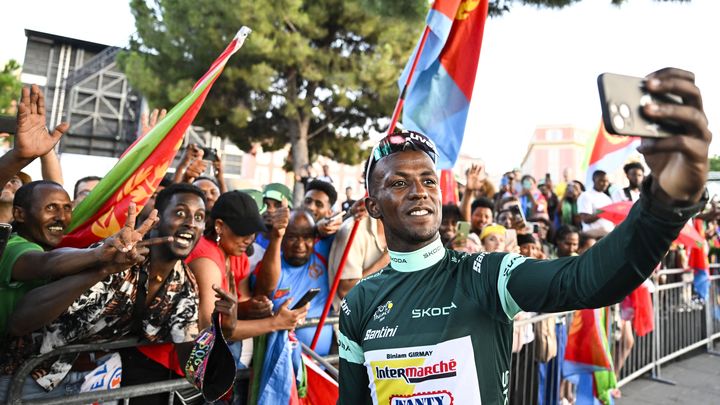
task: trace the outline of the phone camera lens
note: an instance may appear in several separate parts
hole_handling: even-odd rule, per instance
[[[617,114],[618,112],[618,106],[616,104],[612,103],[609,104],[609,109],[611,114]]]
[[[615,114],[612,119],[614,128],[619,130],[623,129],[625,126],[625,122],[622,116],[617,114]]]
[[[631,114],[630,107],[626,104],[621,104],[619,107],[619,113],[623,118],[627,118],[630,117],[630,112]]]

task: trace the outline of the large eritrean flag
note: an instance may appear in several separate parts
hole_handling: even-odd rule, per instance
[[[476,74],[488,8],[488,0],[435,0],[426,20],[430,32],[417,65],[414,78],[409,87],[404,107],[402,121],[405,128],[426,134],[435,142],[440,154],[438,168],[449,169],[453,167],[457,158],[462,141]],[[403,89],[418,48],[417,47],[399,80],[399,87]]]
[[[640,144],[640,138],[634,137],[612,135],[608,133],[601,121],[593,146],[588,155],[585,186],[592,189],[592,174],[597,170],[601,170],[607,173],[611,173],[625,164],[628,157],[634,153]]]
[[[221,73],[227,61],[242,45],[249,30],[242,28],[223,52],[213,63],[203,77],[193,86],[192,91],[171,110],[148,134],[134,142],[125,152],[117,163],[84,200],[74,209],[72,219],[60,246],[84,247],[118,232],[125,223],[129,204],[134,201],[139,211],[156,189],[173,160],[182,142],[184,134],[196,116],[212,86]]]

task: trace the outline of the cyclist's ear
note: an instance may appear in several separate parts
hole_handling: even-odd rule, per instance
[[[365,206],[367,210],[369,215],[373,218],[378,219],[382,219],[382,214],[380,209],[379,204],[376,198],[368,196],[364,198]]]

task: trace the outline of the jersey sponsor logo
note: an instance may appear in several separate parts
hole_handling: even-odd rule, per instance
[[[525,256],[521,256],[516,254],[512,254],[513,256],[509,262],[507,264],[503,270],[503,274],[506,278],[509,273],[509,272],[526,260]],[[520,261],[520,263],[516,263],[516,262]]]
[[[426,381],[453,377],[457,376],[457,363],[454,358],[447,362],[442,360],[434,364],[421,366],[414,366],[394,368],[387,365],[383,367],[375,366],[375,375],[377,380],[396,379],[404,379],[407,384],[417,384]]]
[[[441,307],[431,307],[420,309],[417,308],[412,310],[412,318],[414,319],[426,317],[432,317],[445,316],[449,315],[452,309],[456,309],[458,307],[452,301],[449,306]]]
[[[363,341],[371,340],[376,339],[383,338],[394,337],[398,328],[398,324],[394,327],[385,326],[380,329],[367,329]]]
[[[444,250],[444,246],[440,245],[430,251],[423,254],[423,259],[426,259],[438,253],[439,251]]]
[[[406,347],[396,347],[403,342],[401,338],[373,342],[371,346],[378,347],[396,346],[391,348],[372,349],[363,344],[363,360],[369,380],[370,395],[374,404],[403,404],[480,404],[481,400],[475,353],[470,335],[459,338],[452,339],[429,345]],[[423,324],[436,330],[433,324],[421,323],[413,325],[421,334]],[[440,392],[450,393],[452,397],[447,397],[432,399],[434,395]],[[494,362],[485,366],[494,376]],[[497,350],[489,347],[480,346],[485,350]],[[498,381],[497,392],[501,388]],[[401,403],[394,399],[402,399]],[[407,331],[403,329],[403,336]]]
[[[475,260],[473,264],[473,270],[477,272],[477,273],[481,273],[481,265],[483,261],[486,254],[485,252],[481,252],[483,253],[479,253]]]
[[[391,261],[395,263],[404,264],[408,263],[407,262],[407,260],[403,258],[398,258],[391,256],[390,257]]]
[[[351,311],[346,301],[346,299],[343,299],[341,302],[341,308],[344,313],[346,316],[350,316],[351,312]]]
[[[315,280],[319,279],[325,272],[324,266],[322,266],[314,262],[309,265],[308,269],[308,273],[309,277]]]
[[[425,392],[416,393],[411,395],[394,395],[390,397],[390,405],[453,405],[454,403],[452,394],[442,389],[441,391]]]
[[[392,309],[393,305],[393,302],[389,300],[385,304],[378,306],[373,316],[373,319],[380,322],[384,320],[387,315],[389,314]]]
[[[504,403],[508,403],[509,379],[509,370],[505,370],[502,375],[501,381],[502,385],[502,394],[504,398]]]

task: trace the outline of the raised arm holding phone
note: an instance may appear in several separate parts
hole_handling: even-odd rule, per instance
[[[648,103],[642,111],[653,121],[681,124],[684,133],[660,139],[644,139],[640,149],[652,171],[644,183],[641,197],[623,223],[581,256],[546,261],[530,259],[511,253],[462,254],[443,248],[439,236],[441,198],[435,166],[437,154],[433,143],[423,135],[407,131],[394,133],[380,141],[369,161],[366,205],[370,216],[383,221],[391,258],[390,267],[362,281],[348,294],[342,306],[340,325],[340,404],[387,403],[393,398],[469,403],[502,404],[507,402],[513,317],[520,312],[551,312],[607,306],[618,302],[649,277],[685,223],[705,206],[704,187],[708,171],[708,150],[711,139],[700,95],[692,73],[677,69],[664,69],[646,76],[646,89],[651,94],[672,93],[682,98],[683,104]]]

